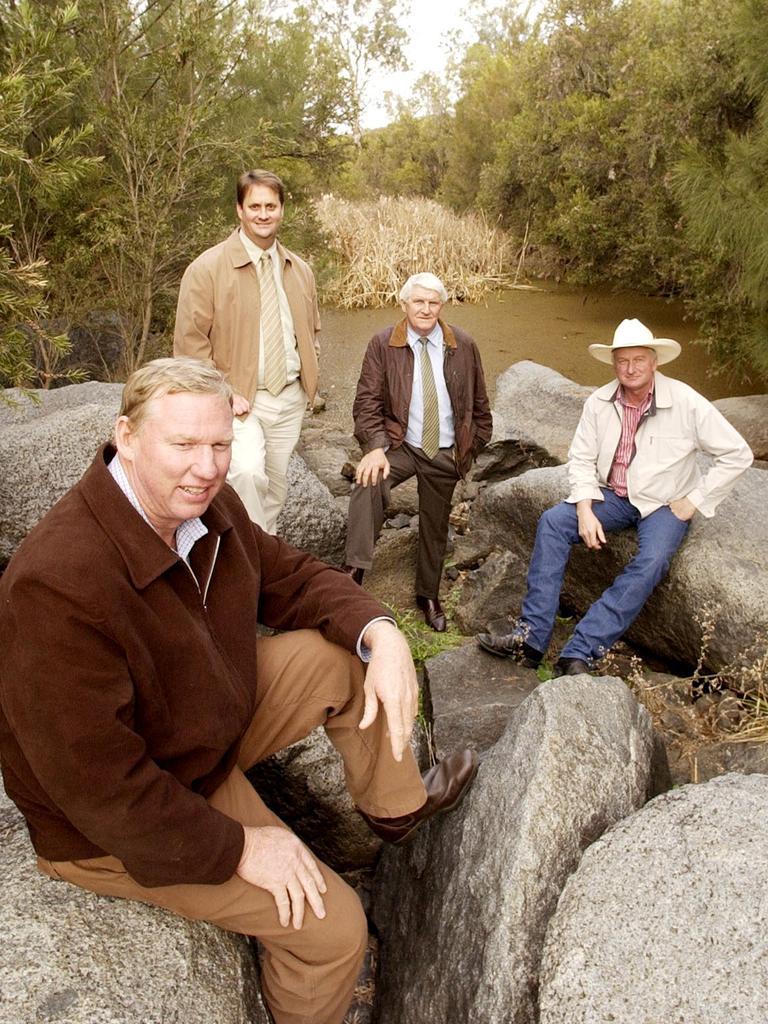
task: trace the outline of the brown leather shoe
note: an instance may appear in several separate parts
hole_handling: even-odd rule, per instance
[[[428,598],[417,594],[416,601],[417,607],[423,612],[426,623],[436,632],[444,632],[446,629],[446,616],[437,598]]]
[[[364,574],[364,569],[358,567],[354,567],[350,565],[343,565],[340,569],[340,571],[350,576],[358,585],[362,585]]]
[[[464,797],[476,775],[478,766],[477,755],[473,750],[466,749],[452,753],[422,775],[427,793],[426,803],[412,813],[395,818],[380,818],[369,815],[358,808],[359,812],[373,832],[387,842],[398,845],[408,841],[420,825],[435,815],[449,811],[457,806]]]

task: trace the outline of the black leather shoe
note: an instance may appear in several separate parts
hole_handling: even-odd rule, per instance
[[[554,667],[553,678],[569,675],[591,674],[590,666],[584,660],[576,658],[561,657],[556,663]]]
[[[421,808],[407,815],[395,818],[378,818],[357,809],[372,831],[385,841],[397,845],[404,843],[412,837],[417,828],[431,817],[451,810],[458,805],[469,789],[477,773],[478,764],[476,753],[468,748],[451,754],[422,775],[427,793],[427,801]]]
[[[416,598],[417,607],[423,612],[426,623],[436,632],[444,632],[446,629],[446,616],[437,598],[428,598],[418,595]]]
[[[495,635],[488,633],[476,634],[476,641],[483,650],[498,657],[507,657],[527,668],[537,668],[541,663],[543,654],[522,640],[518,634],[512,633],[505,635]]]
[[[362,585],[364,574],[364,569],[358,567],[354,567],[350,565],[343,565],[339,570],[350,576],[358,585]]]

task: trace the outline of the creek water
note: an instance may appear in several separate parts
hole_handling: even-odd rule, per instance
[[[610,344],[615,328],[622,319],[636,317],[652,330],[655,336],[673,338],[682,344],[682,354],[669,368],[669,374],[688,383],[710,399],[765,392],[766,382],[733,383],[723,376],[714,375],[705,347],[695,343],[697,332],[694,322],[684,320],[682,303],[663,299],[599,289],[580,289],[544,283],[533,290],[509,290],[490,295],[483,304],[447,304],[443,310],[443,319],[468,331],[478,344],[492,400],[497,376],[516,361],[528,359],[550,367],[578,383],[597,386],[611,380],[611,368],[594,360],[586,350],[591,342]],[[322,311],[321,391],[327,396],[328,412],[346,426],[351,425],[351,408],[364,351],[372,335],[401,317],[399,307],[380,309],[342,310],[327,308]]]

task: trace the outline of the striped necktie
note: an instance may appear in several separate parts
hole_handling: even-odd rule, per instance
[[[422,450],[429,459],[433,459],[439,450],[439,411],[437,394],[431,361],[427,350],[428,338],[421,336],[421,366],[423,410]]]
[[[281,317],[271,258],[268,253],[263,253],[257,265],[260,295],[261,340],[264,352],[264,377],[263,384],[272,395],[279,395],[287,383],[286,357]]]

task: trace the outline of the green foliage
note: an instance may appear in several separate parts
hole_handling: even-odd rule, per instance
[[[286,177],[292,192],[285,234],[313,239],[319,250],[319,234],[310,214],[295,207],[331,177],[346,151],[338,128],[354,122],[356,108],[349,79],[351,46],[361,76],[376,63],[396,66],[401,36],[395,0],[369,0],[325,5],[343,20],[347,34],[335,33],[315,8],[285,8],[268,0],[159,0],[136,6],[131,0],[80,0],[80,8],[0,1],[0,49],[2,77],[0,164],[6,187],[0,200],[0,222],[12,225],[6,239],[11,267],[39,269],[48,258],[47,280],[35,276],[36,301],[46,298],[54,316],[79,323],[109,313],[121,336],[121,366],[110,368],[120,376],[168,347],[179,280],[186,264],[206,247],[220,240],[234,223],[234,180],[246,167],[267,166]]]
[[[446,114],[415,115],[401,107],[394,121],[386,127],[366,133],[353,161],[347,166],[338,183],[338,191],[347,198],[364,199],[371,195],[412,196],[433,197],[440,186],[447,166],[447,147]]]
[[[697,141],[688,145],[673,177],[684,214],[686,235],[702,255],[692,274],[690,308],[703,325],[705,338],[719,359],[745,372],[750,365],[768,377],[768,48],[765,30],[768,8],[767,0],[743,0],[738,6],[733,28],[742,76],[755,110],[754,120],[743,130],[729,131],[719,145],[704,147]]]
[[[3,30],[0,36],[0,180],[0,313],[0,384],[26,386],[40,383],[46,388],[59,378],[73,379],[76,375],[60,372],[58,364],[68,348],[67,338],[46,330],[45,322],[48,312],[48,280],[44,273],[47,241],[51,224],[79,186],[99,161],[84,151],[91,132],[88,126],[66,124],[63,117],[86,73],[81,61],[67,53],[66,38],[78,14],[74,5],[48,7],[43,11],[25,2],[0,9]]]
[[[360,121],[372,72],[403,67],[402,9],[407,0],[329,0],[295,5],[277,0],[78,0],[79,4],[0,1],[0,225],[0,324],[5,380],[54,381],[61,372],[61,344],[43,333],[47,316],[65,325],[105,313],[122,333],[122,373],[168,347],[179,280],[186,263],[234,225],[234,180],[245,167],[268,166],[284,177],[291,189],[284,236],[327,272],[329,257],[309,200],[329,191],[355,200],[397,195],[440,200],[460,210],[479,209],[489,223],[502,223],[537,252],[542,266],[573,281],[606,282],[658,294],[684,294],[715,359],[735,372],[768,372],[768,34],[765,29],[768,0],[550,0],[543,5],[470,3],[467,17],[480,16],[479,41],[447,63],[444,79],[428,76],[393,111],[389,126],[362,135]]]

